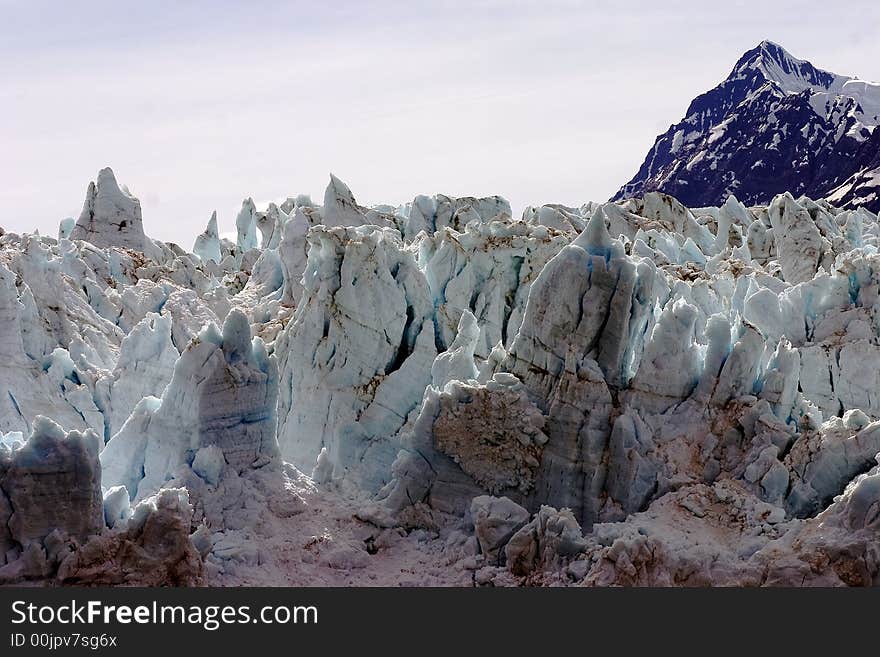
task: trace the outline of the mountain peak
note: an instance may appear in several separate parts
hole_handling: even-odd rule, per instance
[[[762,59],[781,64],[787,60],[796,60],[784,47],[777,43],[766,39],[764,39],[751,49],[744,54],[740,61],[756,55]]]
[[[763,55],[779,62],[785,61],[787,59],[795,59],[786,49],[779,44],[770,40],[764,39],[759,43],[757,47]]]
[[[809,62],[795,57],[777,43],[764,39],[755,47],[746,52],[736,64],[727,80],[738,80],[756,75],[761,78],[775,83],[784,93],[799,93],[807,89],[830,91],[835,87],[840,87],[847,79],[816,67]]]
[[[662,191],[691,206],[719,205],[733,192],[745,203],[763,203],[777,193],[788,191],[817,198],[827,195],[872,162],[878,141],[868,139],[880,123],[880,85],[826,71],[792,55],[774,41],[763,40],[741,56],[728,76],[714,88],[696,97],[690,104],[683,120],[658,137],[636,175],[619,190],[615,198],[638,196],[651,191]]]

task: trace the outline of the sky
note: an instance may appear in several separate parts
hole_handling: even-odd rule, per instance
[[[56,234],[59,220],[80,213],[89,181],[107,165],[141,202],[148,235],[190,247],[216,209],[222,233],[231,231],[243,198],[252,197],[259,204],[306,192],[320,203],[331,171],[347,183],[361,205],[405,203],[418,194],[503,195],[517,214],[527,205],[606,200],[636,172],[656,136],[682,117],[691,99],[724,79],[742,53],[766,38],[826,70],[880,82],[880,2],[799,2],[754,2],[691,0],[660,2],[480,1],[240,2],[0,0],[0,225],[8,231]]]

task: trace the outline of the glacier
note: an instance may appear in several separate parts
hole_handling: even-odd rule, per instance
[[[730,195],[721,206],[690,208],[660,191],[609,203],[528,206],[517,218],[503,197],[418,196],[403,205],[360,206],[350,188],[332,173],[321,204],[302,193],[263,207],[245,198],[226,240],[216,211],[189,251],[148,237],[139,200],[105,168],[88,188],[81,217],[62,220],[57,237],[0,233],[0,583],[232,585],[867,585],[880,583],[880,223],[873,212],[784,192],[757,206]]]

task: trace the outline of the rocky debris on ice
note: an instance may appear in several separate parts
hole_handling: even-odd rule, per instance
[[[757,499],[735,480],[722,479],[710,485],[699,482],[662,496],[644,512],[633,514],[623,522],[598,524],[585,536],[571,512],[544,506],[503,543],[504,569],[476,563],[476,584],[515,585],[652,586],[803,586],[876,585],[880,579],[880,561],[876,560],[880,466],[855,478],[827,509],[815,517],[803,520],[787,518],[784,508]],[[503,508],[503,501],[485,497]]]
[[[545,417],[530,399],[523,385],[512,375],[499,373],[486,383],[451,381],[442,389],[431,387],[426,392],[421,411],[410,432],[403,436],[403,448],[398,454],[392,467],[393,481],[383,489],[382,497],[390,509],[397,510],[415,501],[428,501],[432,507],[449,512],[464,512],[470,497],[482,491],[523,501],[532,495],[542,456],[548,438],[544,431]]]
[[[505,555],[508,568],[515,575],[528,575],[534,572],[541,572],[557,570],[580,554],[586,551],[588,543],[584,538],[580,526],[571,511],[567,509],[558,510],[548,506],[542,506],[532,519],[515,533],[505,545]]]
[[[214,489],[200,481],[193,483],[191,498],[195,507],[194,520],[204,526],[192,537],[204,555],[205,581],[213,585],[242,585],[247,583],[271,586],[288,585],[369,586],[470,585],[474,576],[459,560],[466,553],[474,555],[477,549],[475,539],[471,551],[461,545],[468,540],[457,519],[423,509],[410,512],[406,525],[382,528],[353,516],[352,511],[367,499],[362,492],[345,493],[332,482],[316,487],[310,479],[286,464],[281,467],[272,465],[225,479],[225,483]]]
[[[190,536],[192,510],[186,489],[164,488],[156,494],[142,501],[133,508],[130,516],[120,530],[97,535],[60,561],[55,579],[59,584],[85,586],[191,586],[201,584],[203,576],[202,558]]]
[[[830,506],[816,517],[803,520],[787,519],[783,509],[756,499],[731,481],[718,481],[711,487],[701,484],[662,498],[645,512],[633,516],[625,522],[599,526],[594,533],[595,547],[589,548],[591,564],[582,582],[588,585],[630,585],[653,586],[688,585],[784,586],[875,585],[880,581],[880,564],[876,557],[876,516],[866,510],[878,505],[875,473],[857,477]]]
[[[493,565],[498,565],[504,553],[504,547],[515,533],[529,521],[530,515],[527,510],[505,497],[478,496],[474,498],[471,504],[470,512],[475,528],[475,533],[480,549],[481,554]]]
[[[633,515],[624,522],[597,525],[589,538],[587,569],[582,582],[591,585],[626,585],[661,586],[759,583],[760,571],[750,560],[757,551],[784,535],[789,526],[785,524],[785,514],[780,508],[760,501],[744,492],[735,482],[725,481],[713,485],[697,484],[662,497],[644,512]]]

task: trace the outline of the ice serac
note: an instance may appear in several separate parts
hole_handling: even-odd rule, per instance
[[[192,252],[203,260],[210,260],[219,264],[222,260],[222,256],[220,240],[219,236],[216,211],[214,211],[206,227],[205,231],[196,238]]]
[[[256,223],[256,208],[252,198],[247,198],[242,203],[242,207],[237,216],[236,220],[237,238],[236,243],[238,247],[243,253],[258,247]]]
[[[363,213],[357,203],[354,196],[348,186],[341,180],[331,173],[330,180],[325,192],[323,210],[323,222],[327,227],[358,226],[366,223]]]
[[[781,504],[800,466],[784,460],[793,445],[817,428],[822,418],[809,399],[814,390],[802,373],[801,351],[814,347],[804,342],[839,335],[844,310],[853,329],[869,333],[858,308],[871,286],[865,265],[838,258],[866,236],[863,227],[845,238],[833,210],[805,199],[777,198],[778,207],[790,201],[801,218],[821,239],[821,253],[802,275],[797,272],[804,250],[780,246],[763,265],[752,261],[744,244],[744,226],[772,220],[766,208],[748,210],[736,202],[694,213],[673,200],[657,194],[637,202],[590,207],[584,231],[545,265],[530,288],[523,317],[508,349],[497,345],[485,362],[476,356],[477,381],[469,367],[449,368],[473,339],[464,321],[450,349],[436,359],[434,386],[427,389],[417,420],[402,433],[402,448],[392,467],[392,480],[379,497],[392,512],[416,501],[446,512],[463,513],[465,501],[477,494],[502,494],[534,511],[544,504],[571,509],[576,521],[588,529],[596,522],[622,520],[682,486],[728,476],[740,478],[766,503]],[[512,415],[528,420],[508,426],[496,409],[517,409]],[[849,383],[837,386],[851,405],[856,389]],[[683,253],[701,254],[704,247],[711,258],[684,260]],[[839,493],[844,483],[835,479],[823,488]],[[783,274],[807,279],[795,285],[782,280]],[[540,429],[536,435],[523,432],[525,425]],[[851,478],[858,470],[847,469],[843,479]],[[814,510],[828,502],[821,494]],[[863,452],[854,462],[864,464]]]
[[[133,327],[123,340],[116,366],[110,375],[101,378],[96,385],[96,397],[104,415],[107,439],[113,436],[123,425],[142,398],[149,396],[160,397],[170,381],[179,354],[172,341],[172,319],[170,314],[147,313],[146,317]]]
[[[56,530],[82,541],[104,528],[104,521],[101,490],[101,472],[98,456],[101,441],[93,432],[65,431],[50,419],[39,415],[34,421],[33,430],[24,445],[10,452],[0,450],[0,513],[7,516],[0,519],[0,544],[14,544],[20,551],[33,542],[40,543]],[[4,540],[3,532],[8,532]]]
[[[305,270],[308,256],[308,244],[307,235],[310,227],[320,222],[316,212],[311,209],[295,208],[290,218],[281,228],[281,239],[279,243],[279,251],[283,272],[283,288],[281,300],[282,304],[289,306],[296,306],[303,292],[303,286],[302,277]]]
[[[72,232],[76,224],[76,220],[72,217],[68,217],[59,222],[58,238],[59,240],[64,239],[69,239]]]
[[[571,240],[569,236],[521,221],[513,222],[496,215],[490,220],[471,223],[464,233],[445,227],[419,241],[419,261],[424,269],[435,307],[435,322],[440,349],[446,349],[456,337],[459,323],[465,310],[476,317],[479,334],[474,350],[478,357],[487,358],[499,341],[508,347],[521,323],[530,287],[546,262]]]
[[[267,464],[278,456],[275,434],[275,404],[277,393],[277,375],[274,357],[268,355],[261,340],[252,337],[247,318],[239,310],[233,310],[227,317],[221,334],[214,325],[208,325],[185,350],[175,364],[172,378],[161,398],[147,397],[140,401],[120,431],[108,442],[101,456],[106,486],[125,485],[133,500],[139,500],[158,490],[164,482],[194,463],[201,450],[215,448],[221,449],[225,465],[237,472]]]
[[[690,396],[699,381],[703,367],[702,358],[695,340],[695,324],[698,314],[696,308],[679,299],[665,307],[648,340],[637,373],[631,383],[629,403],[645,412],[661,413]]]
[[[432,382],[434,387],[441,388],[451,380],[467,381],[478,378],[479,373],[473,357],[479,336],[479,329],[476,318],[469,310],[464,310],[461,315],[456,336],[448,350],[438,355],[432,366]]]
[[[111,168],[103,168],[98,175],[97,181],[89,184],[82,212],[70,234],[71,240],[83,240],[99,247],[121,247],[143,252],[147,250],[149,242],[144,233],[140,201],[136,198],[124,187],[120,188]]]
[[[387,479],[399,444],[395,436],[418,405],[431,376],[431,365],[436,355],[432,306],[427,283],[415,260],[394,231],[377,227],[331,228],[317,226],[308,233],[308,261],[303,277],[304,289],[294,316],[276,341],[280,372],[279,413],[279,441],[284,458],[309,469],[325,446],[339,473],[350,469],[366,486],[375,488]]]
[[[455,498],[474,488],[496,494],[502,493],[531,506],[547,503],[569,508],[588,526],[598,517],[605,476],[605,455],[616,391],[628,385],[641,356],[642,337],[653,320],[653,309],[660,287],[654,265],[626,257],[622,244],[609,236],[603,211],[595,211],[581,235],[546,264],[530,288],[524,316],[508,354],[500,358],[494,378],[483,386],[452,382],[441,391],[429,388],[411,440],[394,464],[395,481],[383,492],[388,505],[395,509],[404,498],[429,499],[433,505],[453,511],[461,506]],[[502,409],[518,408],[514,416],[528,419],[507,425]],[[495,435],[483,445],[482,435]]]
[[[255,216],[256,225],[260,232],[261,238],[260,245],[262,249],[276,249],[282,237],[282,229],[284,225],[289,218],[275,203],[269,203],[267,210],[263,211],[257,212]]]
[[[823,425],[821,431],[796,443],[785,461],[791,471],[790,484],[784,506],[795,516],[802,517],[814,515],[828,506],[831,502],[857,475],[867,471],[877,463],[875,458],[880,452],[880,423],[876,422],[865,425],[852,411],[841,418],[833,418]]]
[[[419,195],[410,203],[398,209],[395,215],[395,221],[404,239],[408,241],[414,240],[422,231],[429,235],[445,229],[451,229],[458,233],[465,233],[469,227],[474,228],[481,224],[488,224],[497,219],[507,223],[512,215],[509,202],[501,196],[483,197],[452,197],[441,193],[431,197]],[[539,222],[529,222],[534,225]]]
[[[21,325],[21,315],[24,309],[23,305],[19,300],[18,293],[15,285],[16,275],[4,265],[0,265],[0,357],[4,363],[19,364],[26,362]]]
[[[50,416],[68,428],[83,429],[104,424],[97,414],[91,392],[80,379],[77,366],[66,349],[57,347],[54,338],[43,330],[45,326],[34,305],[34,297],[27,285],[23,284],[24,291],[20,297],[15,284],[17,275],[0,263],[0,370],[0,381],[4,382],[0,396],[0,432],[18,431],[29,435],[36,417],[40,415]],[[65,309],[56,306],[59,312],[49,311],[56,323],[47,326],[60,331],[70,328],[69,337],[71,350],[75,345],[85,350],[85,344],[75,331]],[[52,270],[36,272],[35,288],[41,296],[43,292],[37,284],[48,287],[53,281]],[[55,296],[64,295],[66,286],[58,276]],[[85,326],[90,318],[84,312],[79,319]],[[25,270],[27,279],[31,279],[30,272]]]
[[[783,277],[787,282],[795,284],[811,280],[816,272],[824,249],[821,233],[807,211],[797,204],[789,193],[775,197],[768,209],[771,225],[773,229],[777,253],[781,264]]]
[[[642,336],[653,320],[652,312],[658,288],[652,263],[634,261],[624,256],[622,245],[609,237],[602,212],[595,212],[581,235],[547,264],[531,288],[523,322],[502,367],[519,377],[547,414],[547,441],[537,479],[535,498],[544,503],[571,508],[582,523],[589,526],[596,517],[605,474],[603,458],[608,438],[614,391],[628,383],[641,356]]]

